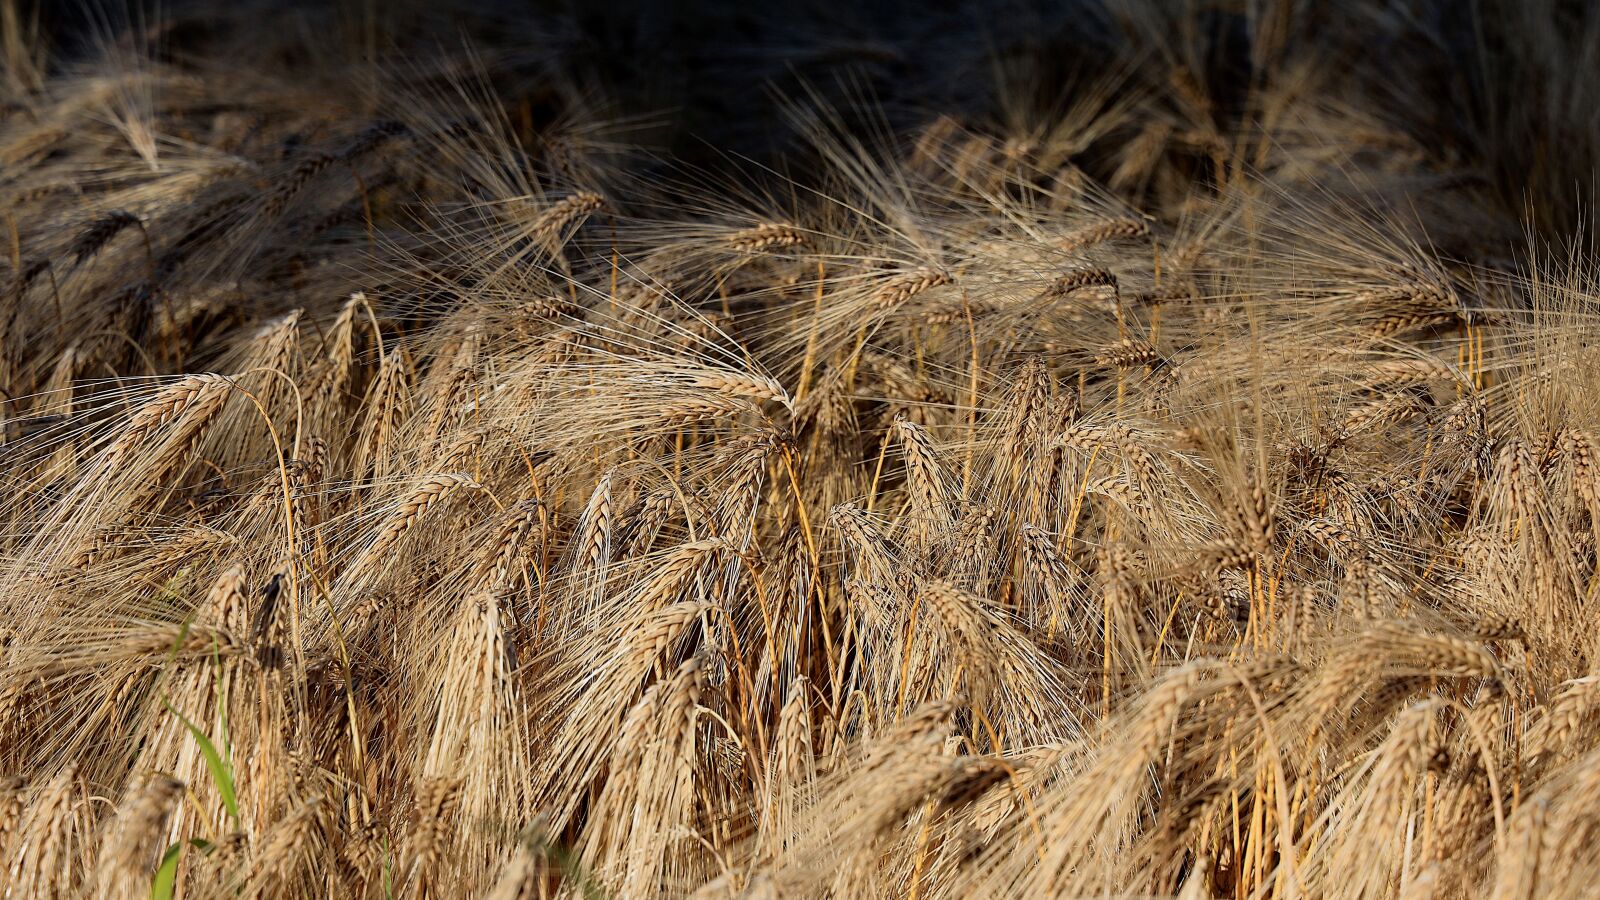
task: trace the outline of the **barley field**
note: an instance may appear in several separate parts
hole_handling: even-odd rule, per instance
[[[0,898],[117,898],[1500,898],[1582,897],[1600,893],[1600,312],[1600,11],[1565,0],[1180,0],[752,6],[683,2],[64,3],[0,1]]]

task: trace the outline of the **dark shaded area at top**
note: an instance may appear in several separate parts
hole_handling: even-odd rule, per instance
[[[1600,5],[1573,0],[1364,0],[1356,2],[1141,0],[856,0],[852,2],[749,3],[726,0],[340,0],[333,2],[162,0],[158,18],[120,0],[17,0],[26,18],[35,15],[58,61],[86,55],[109,33],[133,34],[175,65],[242,54],[253,64],[294,72],[328,52],[402,71],[420,58],[473,52],[493,57],[493,88],[508,108],[523,108],[537,122],[568,114],[567,98],[581,95],[628,124],[627,140],[678,160],[711,168],[733,156],[797,162],[783,101],[827,103],[847,130],[875,136],[951,113],[970,128],[1003,132],[1017,121],[1047,118],[1081,92],[1113,85],[1166,91],[1173,71],[1184,70],[1205,87],[1219,118],[1240,114],[1249,91],[1293,63],[1313,62],[1331,72],[1342,101],[1362,104],[1432,148],[1442,165],[1477,169],[1501,199],[1548,235],[1572,235],[1590,215],[1600,163],[1600,123],[1594,118],[1600,78],[1590,63],[1600,46]],[[1547,25],[1536,42],[1514,24],[1532,16]],[[1080,162],[1094,175],[1092,151]]]

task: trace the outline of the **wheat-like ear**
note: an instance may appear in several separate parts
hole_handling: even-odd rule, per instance
[[[377,373],[362,404],[365,411],[356,459],[356,471],[368,472],[375,478],[382,478],[388,475],[395,461],[397,443],[411,413],[412,403],[409,366],[403,351],[397,348],[385,352],[380,360]]]
[[[500,597],[489,591],[472,597],[458,612],[430,677],[437,697],[429,744],[421,766],[425,783],[436,794],[443,789],[441,779],[451,779],[449,802],[419,791],[419,817],[427,817],[427,836],[418,835],[419,868],[426,870],[434,854],[454,848],[454,854],[464,856],[457,833],[467,823],[485,834],[476,841],[488,851],[478,855],[476,879],[485,877],[505,840],[515,834],[523,817],[529,789],[528,759],[524,743],[527,726],[519,681],[520,661],[509,630],[513,623]]]
[[[88,840],[90,836],[84,832],[83,787],[76,766],[68,766],[48,781],[34,788],[9,849],[12,855],[12,886],[40,897],[74,892],[82,889],[85,874],[82,869],[86,860],[75,855],[72,849],[74,842]]]
[[[114,210],[93,220],[79,235],[68,252],[79,265],[95,255],[127,228],[142,225],[139,217],[125,210]]]
[[[548,529],[548,510],[540,500],[530,498],[518,502],[507,512],[492,542],[485,547],[473,575],[474,582],[486,590],[498,591],[519,575],[519,560],[524,554],[525,546],[535,535]]]
[[[603,578],[604,568],[610,557],[615,522],[612,506],[613,471],[608,471],[597,482],[580,518],[576,548],[578,565],[597,578]]]
[[[604,198],[597,194],[589,192],[579,192],[559,200],[538,215],[529,225],[530,237],[553,252],[558,249],[575,223],[604,206]]]
[[[465,474],[449,473],[430,476],[422,480],[392,506],[370,541],[345,571],[341,578],[353,584],[378,575],[392,561],[390,555],[394,549],[431,509],[458,491],[464,489],[480,489],[480,485]]]
[[[807,806],[818,763],[813,742],[810,693],[812,686],[808,679],[798,678],[791,685],[779,712],[763,800],[760,841],[767,853],[775,855],[794,839],[799,813]]]
[[[797,226],[783,223],[763,223],[751,228],[741,230],[727,236],[726,241],[731,248],[742,253],[752,254],[789,248],[805,244],[809,239],[807,234]]]
[[[245,893],[264,893],[273,891],[272,886],[316,874],[325,861],[324,852],[326,845],[329,810],[326,797],[314,795],[292,805],[282,817],[271,823],[263,835],[253,841],[254,850],[241,887]]]
[[[917,529],[924,535],[941,532],[953,525],[950,497],[953,483],[940,461],[930,439],[924,429],[904,419],[897,419],[893,426],[894,433],[905,456],[906,465],[907,489],[911,502],[911,513]]]
[[[893,582],[896,567],[891,546],[863,510],[850,502],[835,507],[830,511],[828,521],[858,556],[857,563],[865,570],[861,573],[879,583]]]
[[[183,782],[158,776],[131,791],[121,804],[100,847],[96,889],[100,897],[142,897],[147,892],[149,873],[155,869],[165,845],[167,821],[184,790]]]
[[[1409,707],[1400,714],[1365,776],[1347,788],[1346,802],[1365,827],[1358,830],[1343,831],[1325,856],[1318,856],[1316,864],[1331,865],[1363,858],[1396,859],[1381,849],[1402,838],[1401,832],[1408,805],[1403,799],[1411,781],[1422,773],[1434,747],[1433,731],[1437,705],[1435,701],[1425,701]],[[1393,872],[1366,870],[1355,876],[1371,889],[1393,877]]]
[[[699,661],[691,659],[680,666],[670,679],[652,687],[623,719],[611,754],[609,775],[590,811],[592,826],[587,829],[582,855],[604,881],[614,884],[620,893],[632,894],[662,882],[673,869],[691,864],[700,854],[676,848],[671,841],[661,842],[659,852],[645,859],[628,852],[631,829],[642,827],[659,834],[671,834],[687,827],[697,812],[704,788],[700,784],[697,716],[704,678]]]
[[[1070,251],[1078,250],[1114,239],[1142,237],[1150,235],[1149,223],[1141,219],[1122,217],[1109,219],[1082,227],[1060,239],[1059,245],[1062,249]]]
[[[1152,365],[1160,360],[1160,353],[1147,341],[1125,338],[1116,344],[1106,347],[1096,355],[1095,362],[1099,365],[1123,369]]]
[[[662,655],[678,644],[691,625],[701,620],[709,607],[693,600],[676,603],[648,614],[640,624],[628,623],[611,629],[599,639],[609,641],[605,664],[583,688],[579,696],[569,698],[563,709],[561,724],[553,739],[561,756],[574,764],[568,769],[539,774],[534,795],[544,805],[556,804],[550,818],[553,827],[563,827],[580,806],[574,790],[584,791],[603,774],[605,761],[617,738],[616,732],[626,712],[640,696],[640,686],[648,674],[661,664]],[[574,654],[575,664],[586,665],[581,655]]]
[[[266,198],[262,206],[262,214],[269,218],[279,216],[288,205],[310,182],[327,169],[339,161],[339,154],[331,151],[323,151],[310,154],[293,167]]]
[[[136,450],[153,436],[162,436],[168,445],[184,442],[217,412],[230,384],[227,378],[217,375],[198,375],[188,377],[166,388],[136,411],[107,450],[101,462],[101,469],[110,470],[122,466]]]
[[[1047,289],[1046,296],[1051,299],[1065,299],[1074,292],[1093,287],[1109,287],[1116,289],[1119,285],[1117,277],[1110,270],[1097,266],[1084,266],[1071,269],[1057,277]]]
[[[1077,638],[1093,632],[1094,619],[1083,614],[1089,600],[1082,576],[1057,552],[1050,535],[1033,525],[1025,524],[1021,530],[1027,605],[1025,613],[1028,620],[1044,628],[1045,633],[1053,638],[1062,633]]]
[[[947,272],[932,267],[910,271],[887,279],[872,296],[871,301],[874,308],[885,311],[898,309],[924,292],[953,283],[953,277]]]

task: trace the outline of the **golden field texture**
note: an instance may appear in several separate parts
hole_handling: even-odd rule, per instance
[[[0,414],[0,895],[7,897],[1146,897],[1524,898],[1591,895],[1600,881],[1600,630],[1595,629],[1600,479],[1600,300],[1590,218],[1600,151],[1600,15],[1566,3],[1083,3],[979,35],[951,5],[898,11],[870,37],[843,39],[796,11],[735,46],[727,20],[687,47],[689,25],[631,14],[443,12],[433,4],[92,17],[70,30],[14,0],[0,4]]]

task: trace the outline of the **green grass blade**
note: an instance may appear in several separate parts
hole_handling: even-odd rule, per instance
[[[178,862],[181,855],[182,843],[175,843],[167,848],[152,880],[151,895],[152,900],[172,900],[174,895]]]
[[[235,787],[230,766],[224,759],[210,739],[193,723],[167,701],[163,700],[168,710],[175,714],[194,737],[199,745],[211,776],[218,789],[230,818],[237,824],[240,818]]]

